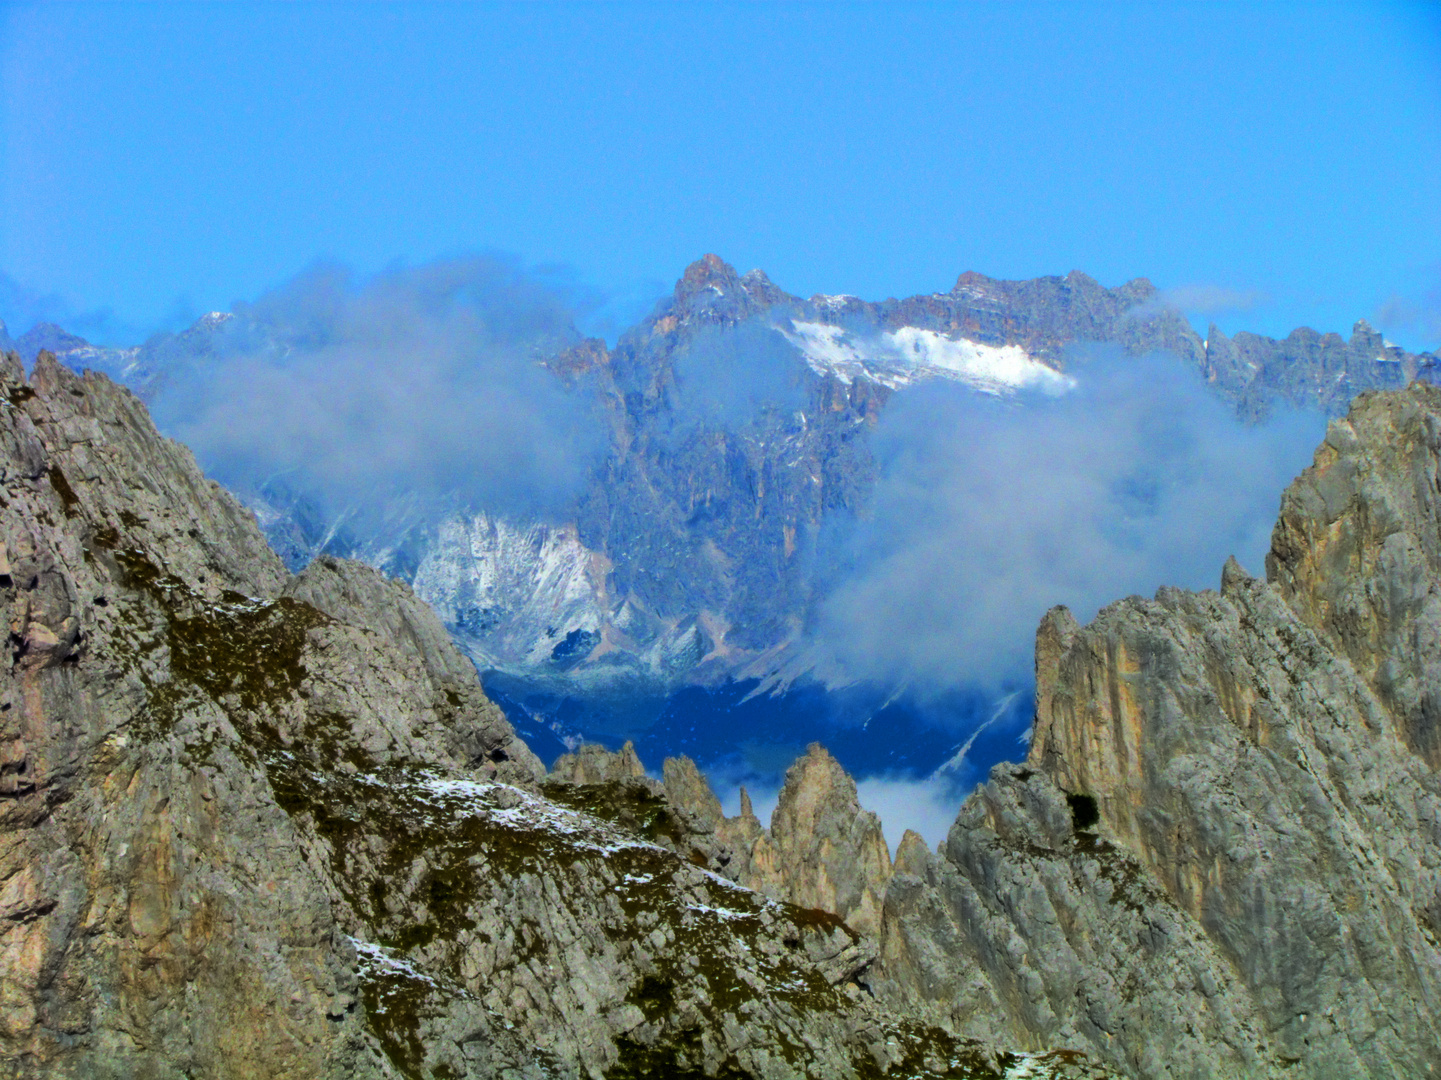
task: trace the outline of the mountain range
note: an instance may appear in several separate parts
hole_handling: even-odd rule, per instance
[[[254,509],[271,543],[294,571],[322,554],[359,558],[412,585],[516,711],[533,713],[568,741],[609,731],[592,710],[567,722],[565,702],[613,700],[612,712],[634,712],[641,698],[654,715],[684,686],[782,689],[811,675],[838,686],[852,681],[816,648],[810,631],[838,573],[837,528],[868,513],[879,470],[871,435],[896,392],[939,382],[987,398],[1058,397],[1071,392],[1087,352],[1174,356],[1248,422],[1260,423],[1276,408],[1309,407],[1336,416],[1359,391],[1401,387],[1436,370],[1435,354],[1407,354],[1359,321],[1349,338],[1302,329],[1279,341],[1243,332],[1230,339],[1213,326],[1203,340],[1144,278],[1108,289],[1082,273],[1012,283],[965,272],[949,292],[874,303],[847,296],[792,297],[757,270],[743,275],[712,254],[687,268],[671,295],[612,347],[569,330],[530,342],[535,361],[598,412],[606,446],[578,492],[558,511],[527,517],[457,499],[396,496],[366,513],[284,476],[215,472]],[[127,349],[97,349],[53,326],[37,326],[15,343],[27,363],[45,347],[64,365],[106,372],[161,410],[169,390],[222,367],[239,353],[281,356],[299,341],[243,309],[207,315],[188,330]],[[885,689],[861,711],[872,711],[894,688]],[[539,722],[525,729],[532,738],[546,738]]]
[[[0,1054],[16,1077],[641,1078],[1389,1077],[1426,1075],[1441,1065],[1441,805],[1436,702],[1441,691],[1441,391],[1425,383],[1360,395],[1283,497],[1262,579],[1228,561],[1215,591],[1162,590],[1110,604],[1085,626],[1058,606],[1036,632],[1034,725],[1025,761],[999,764],[962,805],[943,844],[887,836],[836,759],[816,745],[792,765],[767,826],[746,800],[728,817],[694,761],[673,757],[651,778],[631,747],[582,746],[545,769],[492,702],[433,611],[403,582],[326,554],[289,573],[247,510],[154,428],[141,401],[100,374],[76,375],[42,351],[29,378],[13,352],[0,369],[0,587],[9,611],[9,661],[0,696]]]

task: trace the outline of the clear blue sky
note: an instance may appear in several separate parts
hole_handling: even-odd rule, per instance
[[[323,256],[367,270],[464,251],[510,251],[530,264],[556,264],[609,300],[600,318],[629,319],[701,252],[716,251],[743,269],[759,265],[791,292],[851,292],[872,298],[948,289],[962,269],[1015,278],[1082,268],[1110,286],[1142,275],[1188,299],[1198,318],[1280,334],[1301,323],[1338,330],[1367,315],[1412,349],[1441,344],[1441,14],[1436,4],[662,4],[532,4],[513,5],[74,4],[0,7],[0,273],[0,313],[17,333],[38,314],[63,311],[97,337],[123,337],[252,297]]]

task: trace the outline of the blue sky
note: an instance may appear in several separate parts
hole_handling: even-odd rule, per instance
[[[1441,8],[1434,4],[991,4],[743,4],[303,5],[21,5],[0,7],[0,301],[13,333],[55,314],[97,339],[126,339],[256,295],[323,257],[368,270],[468,251],[508,251],[593,295],[592,328],[610,332],[634,318],[699,254],[714,250],[744,270],[758,265],[793,293],[848,292],[874,298],[948,289],[963,269],[1014,278],[1083,269],[1110,286],[1145,275],[1192,307],[1194,319],[1281,335],[1297,324],[1344,330],[1366,315],[1411,349],[1441,345]]]

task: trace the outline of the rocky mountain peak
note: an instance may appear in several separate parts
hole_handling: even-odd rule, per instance
[[[1159,291],[1149,279],[1144,277],[1137,277],[1123,284],[1117,291],[1133,303],[1139,305],[1151,302],[1158,296]]]
[[[769,306],[793,301],[795,298],[773,283],[762,269],[757,268],[748,272],[740,280],[740,284],[747,294],[761,304]]]
[[[663,785],[668,799],[675,805],[689,810],[703,823],[713,829],[724,820],[721,804],[706,779],[688,756],[666,758],[663,764]]]
[[[1223,567],[1220,584],[1220,590],[1223,596],[1233,596],[1249,585],[1254,578],[1244,569],[1234,555],[1228,557]]]
[[[696,320],[702,323],[734,323],[763,312],[774,305],[795,299],[773,284],[761,270],[752,270],[743,278],[738,276],[734,268],[714,254],[707,254],[687,267],[675,288],[669,312],[659,317],[660,322],[670,325],[670,319],[685,324]]]
[[[1330,646],[1350,661],[1394,717],[1402,739],[1434,769],[1441,768],[1441,732],[1436,703],[1441,701],[1441,665],[1436,658],[1441,637],[1441,536],[1438,532],[1438,461],[1441,451],[1441,389],[1418,381],[1401,395],[1360,395],[1346,417],[1332,421],[1314,462],[1285,492],[1267,563],[1267,578],[1299,616],[1321,633]]]
[[[555,781],[581,786],[628,782],[645,778],[645,770],[639,759],[632,742],[626,741],[620,751],[612,752],[597,744],[584,744],[574,752],[563,755],[553,764],[550,775]]]
[[[13,645],[0,684],[0,1054],[5,1075],[388,1079],[690,1076],[763,1077],[1000,1075],[999,1052],[878,1004],[857,987],[877,948],[834,915],[766,898],[700,866],[726,849],[695,815],[674,813],[629,746],[619,753],[583,749],[548,782],[428,608],[406,587],[362,565],[323,557],[292,578],[267,549],[252,515],[200,473],[188,451],[159,437],[139,400],[98,374],[72,375],[43,352],[28,382],[16,353],[0,361],[0,586]],[[714,812],[693,764],[667,763],[669,786]],[[1082,1075],[1062,1062],[1038,1075]],[[806,773],[831,771],[816,753]]]
[[[14,347],[26,364],[33,364],[41,351],[60,353],[86,348],[89,344],[86,340],[51,322],[40,322],[14,341]]]
[[[960,293],[972,289],[981,289],[991,284],[994,280],[976,271],[966,271],[961,273],[951,291],[953,293]]]
[[[906,874],[919,877],[925,875],[930,859],[930,852],[921,836],[913,830],[906,829],[897,848],[897,853],[893,869],[896,874]]]
[[[675,298],[678,306],[704,290],[712,290],[723,294],[740,288],[740,278],[732,266],[713,253],[708,253],[687,266],[675,288]]]
[[[1348,344],[1352,351],[1358,351],[1367,354],[1370,358],[1384,357],[1385,353],[1384,337],[1372,328],[1368,321],[1363,318],[1354,323],[1352,334]]]
[[[885,887],[891,875],[891,861],[878,816],[860,807],[855,781],[822,746],[813,743],[788,771],[771,824],[771,838],[775,851],[775,873],[787,886],[787,894],[793,902],[837,913],[862,934],[878,932]]]

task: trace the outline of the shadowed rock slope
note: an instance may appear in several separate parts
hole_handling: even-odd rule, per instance
[[[99,375],[74,376],[44,353],[28,383],[13,353],[0,368],[0,591],[9,610],[9,665],[0,681],[0,1071],[17,1077],[152,1078],[766,1077],[1100,1075],[1072,1054],[1009,1056],[880,1006],[854,983],[877,949],[835,916],[782,903],[724,880],[664,843],[656,806],[615,787],[544,784],[541,766],[513,733],[430,611],[407,588],[358,565],[323,558],[292,578],[267,547],[251,515],[199,473],[188,451],[157,436],[140,402]]]
[[[1286,492],[1263,582],[1228,562],[1219,593],[1169,590],[1112,604],[1084,629],[1061,607],[1046,616],[1037,638],[1037,714],[1026,764],[1004,765],[967,801],[940,852],[903,844],[886,897],[877,993],[952,1030],[1027,1045],[1081,1046],[1133,1076],[1411,1077],[1441,1072],[1441,781],[1436,774],[1441,673],[1441,390],[1416,383],[1405,391],[1364,395],[1331,428],[1312,465]]]

